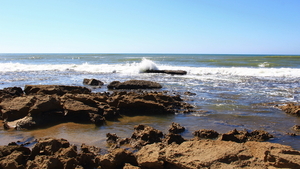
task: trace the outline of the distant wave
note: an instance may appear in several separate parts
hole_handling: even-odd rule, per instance
[[[232,67],[228,68],[224,67],[189,67],[181,66],[165,65],[157,64],[147,59],[143,59],[142,62],[138,63],[111,64],[90,64],[86,63],[82,64],[31,64],[9,63],[0,63],[0,72],[9,72],[42,71],[71,71],[97,73],[113,73],[111,72],[126,74],[138,74],[143,71],[149,69],[158,70],[156,69],[165,70],[184,70],[188,72],[188,75],[195,76],[233,76],[246,76],[269,77],[300,77],[300,68],[271,68],[263,67],[266,65],[262,65],[258,68]],[[262,64],[267,64],[266,62]]]

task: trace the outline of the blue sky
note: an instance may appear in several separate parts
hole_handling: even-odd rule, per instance
[[[75,0],[51,0],[47,1],[39,0],[14,1],[0,0],[0,53],[188,53],[211,54],[300,54],[300,0],[294,0],[176,0],[87,0],[83,1]]]

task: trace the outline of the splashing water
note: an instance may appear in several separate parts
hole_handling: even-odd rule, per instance
[[[148,70],[158,70],[158,68],[156,64],[152,61],[145,58],[143,58],[142,61],[139,66],[139,72],[144,72]]]

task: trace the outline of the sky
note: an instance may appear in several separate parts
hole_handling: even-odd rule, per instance
[[[105,0],[28,0],[24,1],[18,0],[0,0],[0,53],[184,53],[207,54],[300,54],[300,0],[295,0]]]

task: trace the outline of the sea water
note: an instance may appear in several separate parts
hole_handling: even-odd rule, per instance
[[[72,85],[81,86],[84,78],[94,78],[102,81],[106,84],[100,88],[91,88],[93,92],[102,92],[107,91],[107,85],[114,80],[123,81],[134,79],[155,81],[162,84],[163,88],[158,90],[165,90],[181,95],[183,99],[195,107],[195,112],[187,114],[123,117],[118,121],[108,122],[105,126],[98,127],[88,124],[65,123],[47,128],[28,131],[5,131],[1,129],[1,145],[12,141],[23,140],[30,140],[41,137],[54,137],[65,138],[74,143],[84,143],[99,146],[105,146],[106,133],[112,132],[122,137],[129,137],[133,131],[133,126],[137,124],[146,124],[161,130],[167,134],[169,125],[173,122],[178,122],[188,130],[182,134],[186,138],[191,138],[193,131],[201,129],[213,129],[222,134],[233,129],[244,130],[266,130],[276,137],[270,141],[288,145],[300,150],[299,136],[293,137],[285,134],[289,132],[300,134],[291,129],[294,124],[300,125],[300,118],[289,115],[271,106],[265,106],[264,103],[274,103],[299,102],[300,96],[300,56],[292,55],[229,55],[195,54],[0,54],[0,89],[16,86],[23,88],[28,84]],[[163,70],[187,70],[187,75],[150,74],[142,72],[148,69]],[[183,95],[188,91],[197,95]]]

